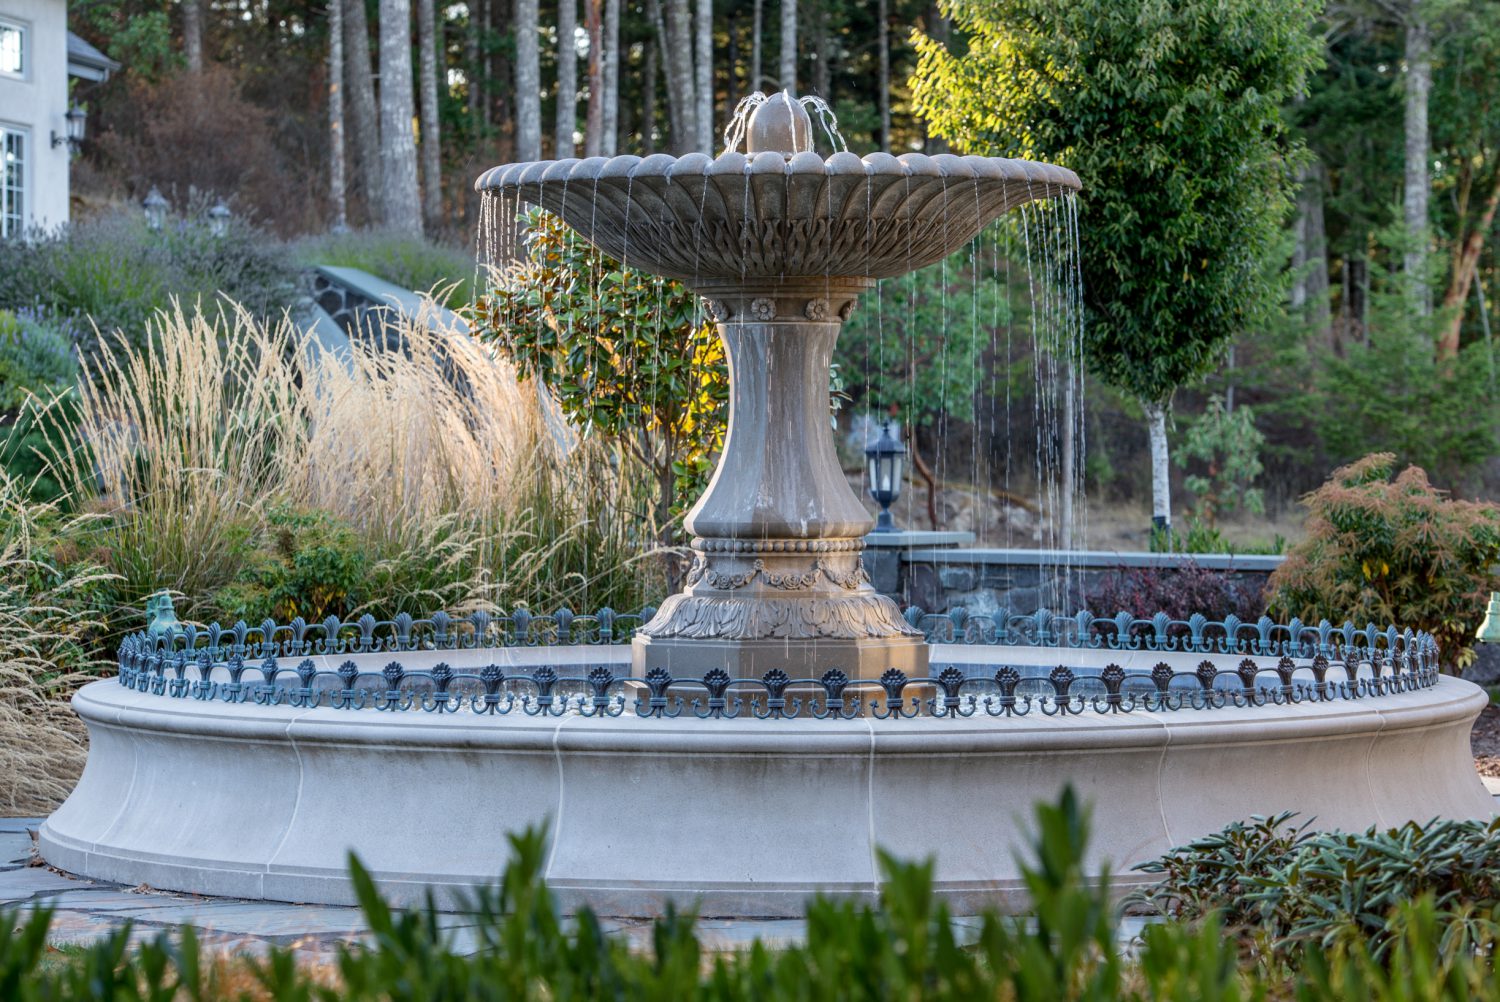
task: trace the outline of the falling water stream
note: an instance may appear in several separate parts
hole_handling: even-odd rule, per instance
[[[1045,550],[1038,604],[1068,614],[1079,601],[1074,553],[1087,547],[1088,531],[1084,476],[1086,401],[1082,359],[1083,313],[1076,198],[1072,194],[1028,202],[983,229],[955,258],[943,257],[918,281],[937,284],[939,303],[936,331],[937,357],[918,359],[915,338],[905,340],[906,369],[924,364],[939,367],[941,392],[947,394],[949,366],[989,365],[989,381],[978,381],[968,456],[958,455],[950,444],[949,400],[939,399],[934,455],[925,456],[938,483],[971,479],[976,505],[974,530],[978,547],[1037,548]],[[862,405],[869,413],[894,404],[908,416],[933,403],[917,399],[916,380],[907,377],[905,399],[894,399],[886,386],[885,325],[898,319],[910,333],[922,322],[917,295],[901,295],[903,279],[882,279],[861,298],[874,327],[873,354],[867,338],[864,373],[841,373],[846,384],[862,385]],[[517,195],[485,191],[477,238],[481,278],[489,282],[513,281],[523,272],[514,266],[525,255],[524,208]],[[740,101],[723,132],[724,156],[745,145],[750,116],[764,103],[783,97],[755,92]],[[795,98],[819,124],[824,142],[836,152],[848,150],[832,110],[821,98]],[[710,184],[691,175],[683,181],[699,203],[699,217],[689,229],[695,261],[706,239],[703,220]],[[908,528],[925,528],[925,485],[912,477],[901,509]],[[1037,529],[1021,533],[1012,518],[1023,491],[1038,511]],[[868,256],[876,235],[873,183],[866,186],[865,252]],[[971,226],[949,216],[965,211],[965,198],[946,195],[939,225]],[[1018,348],[1029,358],[1030,387],[1023,391],[1010,370]],[[1029,444],[1016,442],[1017,425],[1028,425],[1036,432]],[[666,308],[667,282],[656,280],[657,308]],[[750,187],[744,186],[746,224],[754,222]],[[968,282],[967,302],[952,294],[955,280]],[[625,212],[645,211],[627,196]],[[627,351],[635,351],[636,339],[626,337]],[[1035,609],[1013,608],[1011,614],[1030,614]],[[998,506],[999,520],[984,515]],[[966,182],[956,178],[945,193]],[[740,245],[752,246],[748,232]]]

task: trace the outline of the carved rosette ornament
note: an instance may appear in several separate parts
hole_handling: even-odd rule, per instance
[[[633,641],[636,675],[660,666],[682,676],[722,668],[737,676],[781,671],[795,680],[837,669],[852,678],[878,679],[891,668],[914,678],[928,676],[927,646],[891,601],[874,591],[861,564],[862,539],[874,524],[839,468],[829,424],[828,378],[835,341],[858,296],[882,278],[898,276],[942,259],[1003,212],[1035,199],[1055,197],[1078,188],[1076,174],[1059,167],[1003,158],[839,153],[825,159],[811,149],[812,125],[803,106],[790,96],[761,103],[747,124],[745,152],[555,161],[496,168],[479,179],[477,188],[552,210],[598,248],[633,267],[683,281],[703,298],[727,350],[731,387],[730,425],[714,479],[685,520],[697,555],[682,592],[669,597]]]

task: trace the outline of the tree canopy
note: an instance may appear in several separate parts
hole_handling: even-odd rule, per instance
[[[1178,387],[1212,369],[1226,343],[1276,303],[1275,271],[1266,265],[1296,193],[1297,144],[1288,136],[1280,114],[1319,63],[1321,47],[1312,27],[1319,6],[1311,0],[1085,0],[1061,5],[1045,0],[944,0],[943,8],[968,37],[968,51],[954,53],[931,36],[916,39],[921,61],[915,79],[914,101],[935,132],[969,152],[1029,157],[1063,164],[1078,172],[1084,187],[1080,225],[1085,294],[1089,317],[1085,347],[1088,362],[1103,379],[1148,403],[1166,404]]]

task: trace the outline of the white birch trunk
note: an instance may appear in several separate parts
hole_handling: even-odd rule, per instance
[[[713,63],[712,40],[713,0],[697,0],[695,27],[695,47],[696,55],[695,78],[695,149],[712,155],[714,151],[713,130]]]
[[[420,76],[422,206],[425,222],[430,227],[439,225],[442,218],[442,182],[438,52],[441,45],[434,10],[434,0],[417,0],[418,45],[420,52],[419,72]]]
[[[1167,406],[1162,404],[1146,404],[1144,409],[1147,417],[1152,471],[1153,528],[1170,531],[1171,521],[1169,453],[1166,424]]]
[[[515,28],[515,76],[516,96],[515,157],[522,162],[541,160],[541,121],[539,27],[538,0],[515,0],[514,8]]]
[[[558,159],[571,158],[575,153],[575,133],[577,125],[577,52],[576,43],[577,21],[577,0],[559,0],[557,70],[558,78],[554,135],[554,157]]]
[[[418,178],[416,143],[413,129],[414,107],[412,61],[411,0],[381,0],[379,37],[380,89],[380,146],[382,219],[385,225],[398,231],[419,234],[423,231]]]
[[[330,186],[330,199],[333,215],[332,232],[339,233],[347,231],[347,192],[344,133],[343,78],[344,65],[342,0],[331,0],[328,7],[329,26],[328,101],[329,116]]]
[[[1405,93],[1405,163],[1403,201],[1403,214],[1410,244],[1404,255],[1404,269],[1410,281],[1415,305],[1420,315],[1427,316],[1431,311],[1432,299],[1427,284],[1426,270],[1429,222],[1430,168],[1431,161],[1428,116],[1432,69],[1431,34],[1421,0],[1413,0],[1407,16],[1405,39],[1406,82]]]

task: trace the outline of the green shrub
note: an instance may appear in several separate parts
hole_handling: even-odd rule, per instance
[[[311,623],[333,615],[348,619],[367,593],[369,560],[353,527],[328,512],[279,504],[271,506],[262,525],[241,533],[245,536],[242,564],[233,582],[218,594],[214,601],[227,620],[242,619],[254,623],[269,618],[285,623],[298,616]]]
[[[216,238],[202,221],[190,219],[171,220],[161,231],[151,231],[139,213],[118,214],[32,236],[29,240],[0,242],[0,309],[34,308],[72,323],[84,356],[96,355],[99,335],[109,339],[118,332],[131,344],[143,345],[149,320],[176,301],[210,307],[224,295],[258,316],[273,316],[296,301],[296,277],[280,244],[241,220],[232,220],[226,234]]]
[[[45,323],[25,311],[21,315],[0,309],[0,419],[9,414],[14,414],[31,394],[46,400],[64,390],[76,380],[79,369],[73,353],[73,340],[67,326]]]
[[[104,999],[280,1000],[337,999],[347,1002],[514,999],[805,1002],[809,1000],[960,1002],[1248,1002],[1270,997],[1308,1002],[1451,1002],[1500,997],[1500,982],[1481,943],[1445,936],[1441,906],[1430,892],[1390,903],[1381,952],[1356,934],[1301,955],[1299,967],[1244,963],[1215,913],[1190,922],[1170,920],[1148,926],[1126,956],[1106,883],[1090,887],[1083,878],[1088,816],[1069,791],[1058,803],[1037,806],[1037,831],[1022,866],[1032,915],[1018,918],[987,911],[973,921],[973,942],[960,942],[947,907],[934,893],[934,865],[881,858],[882,892],[878,907],[816,898],[807,905],[805,943],[775,950],[758,941],[736,953],[710,953],[700,938],[696,916],[669,908],[652,926],[648,950],[634,951],[586,908],[567,923],[542,878],[548,851],[545,834],[533,831],[509,838],[512,856],[497,886],[480,889],[467,903],[471,924],[457,931],[434,909],[391,909],[360,862],[350,859],[353,884],[371,932],[357,942],[341,947],[333,965],[311,970],[290,947],[273,946],[263,958],[207,959],[191,929],[133,944],[129,927],[49,963],[46,942],[50,910],[0,915],[0,996],[12,1002],[80,1002]]]
[[[474,280],[477,269],[474,255],[459,249],[431,242],[407,233],[374,230],[322,235],[301,239],[290,246],[297,264],[305,268],[321,265],[357,268],[404,288],[421,293],[431,292],[448,305],[474,302]]]
[[[1421,468],[1409,467],[1393,478],[1395,455],[1379,452],[1334,472],[1329,482],[1301,499],[1308,512],[1306,539],[1289,550],[1287,559],[1268,582],[1272,609],[1310,621],[1393,623],[1429,632],[1438,640],[1446,664],[1462,668],[1473,659],[1473,637],[1488,592],[1500,587],[1494,568],[1500,560],[1500,505],[1454,500],[1432,486]]]
[[[674,517],[686,510],[706,487],[726,431],[728,376],[723,345],[699,301],[682,283],[627,268],[595,248],[553,214],[537,210],[528,215],[524,262],[496,273],[496,281],[474,311],[480,335],[497,346],[525,378],[536,380],[555,395],[565,416],[587,434],[597,432],[627,452],[653,475],[648,498],[662,541],[676,540]]]
[[[1371,959],[1388,962],[1412,916],[1397,906],[1425,898],[1437,940],[1444,948],[1471,953],[1493,944],[1500,926],[1500,819],[1489,822],[1442,820],[1354,834],[1310,831],[1307,825],[1293,827],[1293,815],[1283,814],[1231,825],[1139,868],[1163,879],[1133,899],[1166,916],[1194,922],[1210,918],[1234,933],[1247,955],[1295,960],[1353,942]]]

